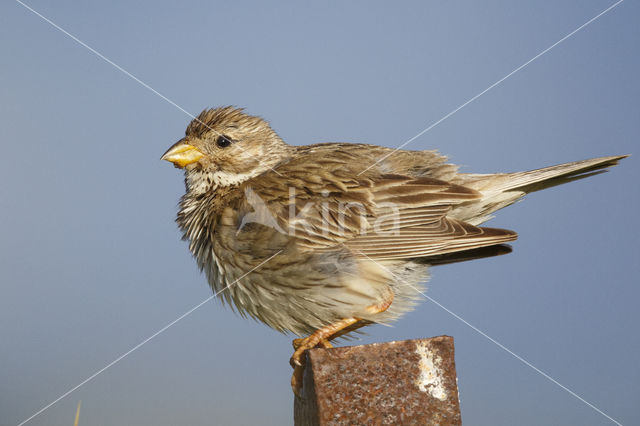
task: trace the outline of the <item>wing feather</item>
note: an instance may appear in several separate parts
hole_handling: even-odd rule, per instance
[[[379,234],[360,236],[348,241],[346,245],[357,254],[377,260],[386,260],[434,256],[475,249],[487,246],[505,243],[517,239],[516,232],[502,229],[477,227],[453,219],[443,218],[442,225],[438,227],[428,226],[421,226],[401,228],[397,235]]]
[[[397,259],[434,256],[508,242],[517,238],[513,231],[489,228],[480,228],[447,216],[456,206],[479,200],[483,195],[475,189],[425,176],[411,176],[370,171],[358,177],[357,169],[352,170],[353,158],[345,154],[344,158],[332,159],[315,158],[312,162],[304,156],[278,167],[279,174],[271,173],[246,182],[264,201],[279,225],[301,249],[327,251],[342,246],[356,255],[378,259]],[[283,183],[289,187],[289,194],[282,190]]]

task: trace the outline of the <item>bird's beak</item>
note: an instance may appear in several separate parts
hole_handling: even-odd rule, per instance
[[[176,167],[183,168],[189,164],[196,162],[204,156],[204,154],[193,146],[187,143],[183,140],[180,140],[168,149],[161,158],[161,160],[165,160],[173,163]]]

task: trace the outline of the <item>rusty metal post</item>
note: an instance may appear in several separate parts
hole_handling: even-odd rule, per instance
[[[448,335],[431,338],[327,349],[313,349],[306,352],[307,360],[303,381],[301,397],[294,397],[294,420],[296,426],[319,425],[383,425],[416,424],[461,425],[461,420],[454,357],[454,339]]]

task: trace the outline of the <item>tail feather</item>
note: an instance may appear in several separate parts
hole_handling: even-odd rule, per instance
[[[459,174],[460,179],[458,183],[481,192],[483,196],[481,200],[465,204],[455,209],[452,216],[475,225],[482,223],[490,219],[492,213],[515,202],[526,194],[590,176],[605,172],[607,168],[618,164],[620,160],[629,156],[621,155],[597,158],[567,163],[524,172],[493,174]]]
[[[613,156],[603,157],[567,163],[534,170],[514,173],[489,175],[484,175],[487,179],[481,179],[477,181],[483,187],[481,180],[490,185],[488,189],[501,192],[510,191],[521,191],[527,193],[543,189],[587,176],[582,176],[584,173],[590,176],[592,172],[600,170],[617,165],[621,159],[628,157],[628,155],[623,155],[619,156]],[[486,188],[479,188],[473,185],[466,185],[479,190],[483,190]],[[555,182],[556,179],[561,179],[561,182]]]

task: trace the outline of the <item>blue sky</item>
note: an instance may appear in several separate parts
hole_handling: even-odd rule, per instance
[[[0,290],[0,424],[15,426],[211,295],[175,225],[176,204],[184,189],[181,174],[158,157],[184,133],[189,116],[51,26],[18,3],[10,0],[0,4],[0,138],[4,163],[0,169]],[[266,118],[288,143],[297,145],[328,141],[364,142],[396,147],[447,115],[616,2],[612,1],[478,2],[332,2],[321,6],[284,2],[274,5],[261,2],[49,2],[34,0],[27,4],[192,114],[206,107],[233,104]],[[508,256],[433,268],[428,295],[622,424],[637,424],[639,324],[638,248],[639,170],[634,156],[608,173],[537,193],[499,213],[489,226],[513,229],[521,235]],[[466,172],[516,171],[603,155],[638,154],[640,7],[626,0],[407,145],[410,149],[438,149]],[[71,425],[78,400],[82,400],[81,425],[134,424],[291,424],[290,338],[237,315],[212,300],[31,420],[28,425]],[[427,300],[392,327],[372,326],[360,343],[454,335],[463,421],[472,425],[613,424],[610,420],[518,360],[432,302]]]

